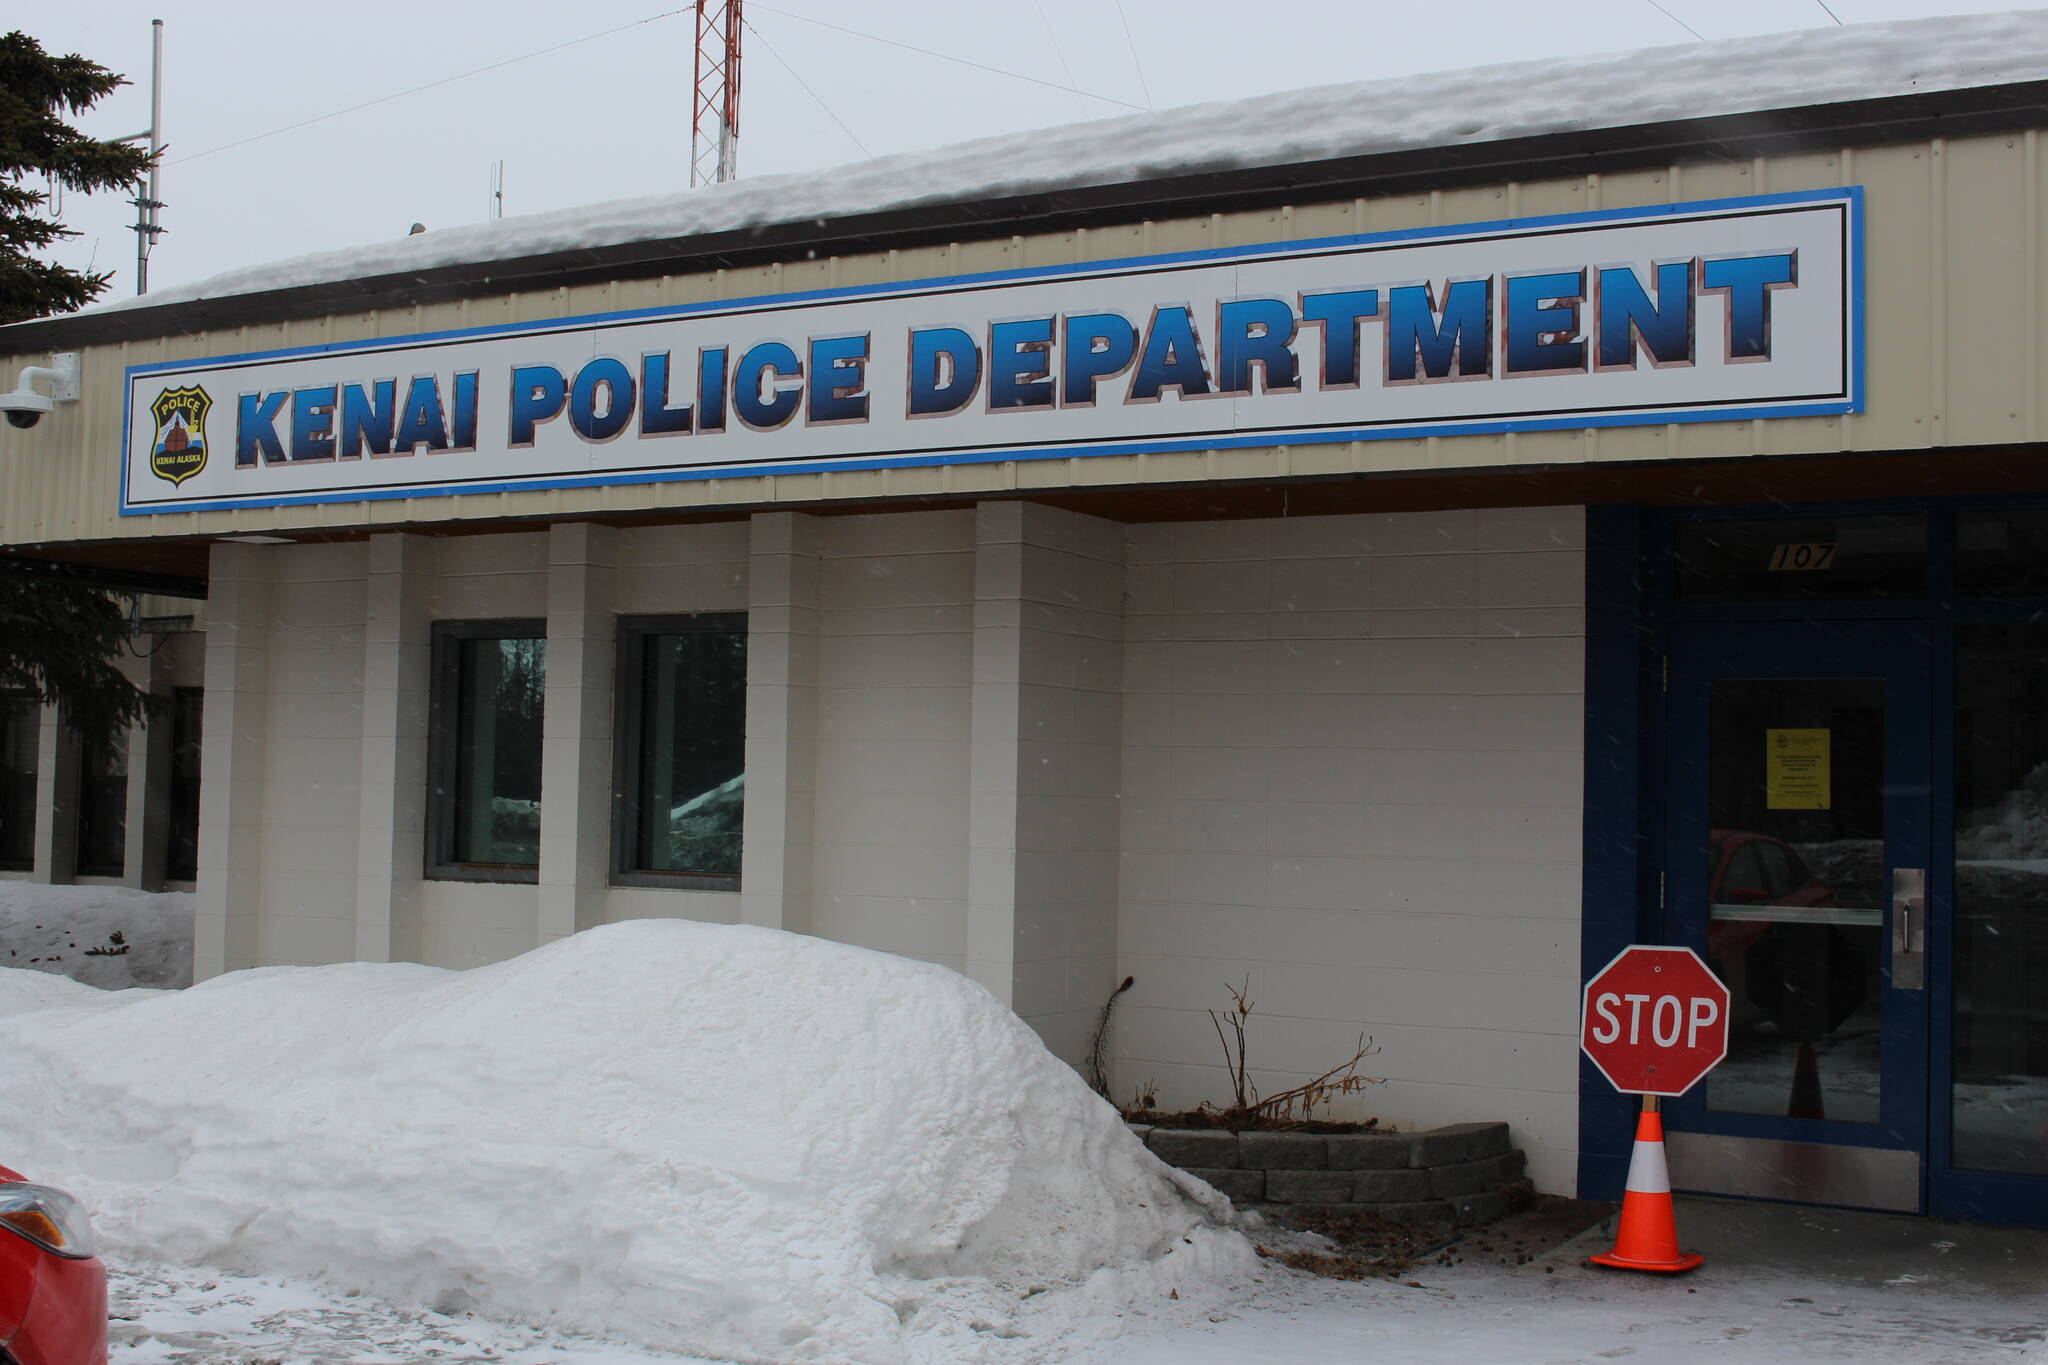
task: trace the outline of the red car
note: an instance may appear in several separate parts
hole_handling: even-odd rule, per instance
[[[28,1182],[16,1172],[0,1166],[0,1365],[104,1365],[107,1360],[107,1293],[105,1268],[97,1258],[89,1222],[79,1203],[62,1191]]]

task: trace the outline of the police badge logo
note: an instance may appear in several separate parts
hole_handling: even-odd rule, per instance
[[[150,406],[157,425],[150,458],[150,471],[176,485],[199,473],[205,466],[207,452],[205,422],[213,401],[202,387],[194,386],[163,390]]]

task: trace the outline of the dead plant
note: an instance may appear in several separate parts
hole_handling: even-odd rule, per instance
[[[1224,985],[1233,1005],[1226,1014],[1208,1011],[1223,1050],[1232,1085],[1232,1103],[1218,1112],[1233,1125],[1240,1120],[1250,1124],[1313,1119],[1313,1110],[1339,1096],[1360,1092],[1369,1084],[1383,1084],[1385,1079],[1361,1076],[1356,1069],[1363,1060],[1380,1052],[1372,1039],[1361,1032],[1354,1053],[1343,1062],[1299,1085],[1263,1098],[1249,1076],[1246,1024],[1255,1006],[1249,995],[1249,975],[1241,986]],[[1213,1108],[1205,1102],[1202,1109]]]

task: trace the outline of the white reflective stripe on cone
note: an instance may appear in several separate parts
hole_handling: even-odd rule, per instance
[[[1664,1146],[1661,1142],[1635,1141],[1624,1191],[1632,1193],[1669,1194],[1671,1190]]]

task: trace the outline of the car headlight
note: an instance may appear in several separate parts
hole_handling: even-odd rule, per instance
[[[0,1182],[0,1226],[58,1255],[82,1259],[94,1256],[96,1248],[88,1216],[79,1202],[61,1190],[26,1182]]]

